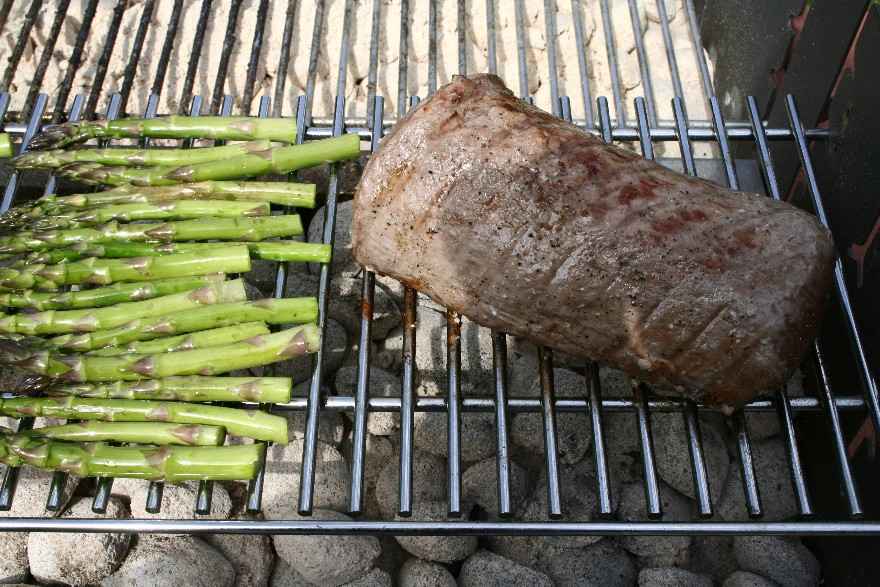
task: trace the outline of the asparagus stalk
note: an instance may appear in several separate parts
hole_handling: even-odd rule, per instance
[[[260,182],[206,181],[175,186],[155,187],[140,187],[128,185],[100,192],[77,194],[66,196],[48,195],[37,200],[37,204],[57,206],[61,209],[66,208],[88,208],[105,205],[136,203],[158,203],[170,201],[204,199],[246,201],[263,201],[284,206],[313,208],[315,204],[315,185],[311,184],[276,182]]]
[[[91,308],[59,311],[53,310],[35,313],[23,313],[7,315],[0,315],[0,332],[6,333],[37,334],[53,334],[79,332],[89,332],[114,328],[127,323],[134,319],[152,317],[195,309],[207,305],[240,302],[247,299],[243,281],[238,279],[233,281],[212,283],[191,291],[178,293],[142,301],[135,301],[97,309]]]
[[[13,156],[14,152],[13,146],[8,133],[0,133],[0,158],[8,158]]]
[[[304,232],[299,215],[281,215],[264,217],[210,218],[161,223],[121,224],[111,222],[97,227],[43,232],[22,232],[15,235],[0,238],[0,253],[19,253],[52,248],[69,247],[82,243],[101,244],[116,242],[167,242],[197,240],[224,240],[259,241],[277,237],[299,236]]]
[[[59,263],[63,261],[76,261],[85,257],[123,258],[209,251],[218,245],[214,243],[151,243],[121,242],[95,245],[77,245],[67,249],[52,249],[32,253],[23,258],[23,264],[45,263]],[[309,262],[326,263],[330,261],[331,246],[320,243],[309,243],[297,241],[265,241],[252,243],[240,242],[229,242],[223,244],[247,246],[252,258],[289,262]]]
[[[271,142],[266,140],[232,144],[216,147],[186,149],[176,148],[140,149],[118,148],[82,149],[30,151],[15,158],[14,163],[17,168],[57,168],[70,163],[79,162],[91,162],[116,166],[147,166],[172,165],[176,166],[230,158],[254,152],[260,152],[272,148]]]
[[[108,441],[130,443],[161,445],[218,446],[224,444],[226,433],[224,427],[193,424],[178,424],[159,422],[112,422],[89,421],[80,423],[52,426],[34,429],[25,433],[26,436],[74,442],[104,442]]]
[[[236,402],[285,403],[290,401],[292,382],[290,378],[280,377],[220,377],[191,376],[187,377],[173,377],[126,382],[120,381],[103,384],[60,385],[49,389],[49,395],[62,395],[95,398],[118,399],[162,400],[193,402]]]
[[[126,477],[178,483],[190,480],[248,480],[256,476],[265,454],[265,446],[261,444],[231,446],[169,447],[134,446],[122,447],[113,446],[103,443],[88,444],[63,442],[40,438],[0,435],[0,461],[11,466],[26,464],[43,469],[68,472],[83,477],[95,476],[120,478]]]
[[[249,302],[239,302],[213,305],[145,319],[136,319],[116,328],[88,333],[60,335],[49,340],[57,348],[74,351],[89,351],[111,346],[121,346],[133,342],[227,326],[254,321],[260,321],[273,324],[307,323],[317,319],[317,302],[315,298],[266,299]]]
[[[149,299],[181,292],[191,291],[210,284],[221,282],[225,279],[225,275],[220,273],[207,275],[155,280],[149,282],[119,283],[100,288],[59,293],[45,293],[29,290],[13,293],[0,293],[0,305],[17,308],[31,308],[39,311],[102,307],[120,303]]]
[[[265,202],[245,202],[206,200],[199,201],[187,201],[169,202],[156,205],[152,204],[121,204],[88,210],[74,217],[74,221],[85,223],[105,223],[115,220],[129,222],[148,220],[192,219],[210,216],[214,217],[233,218],[243,216],[249,217],[258,216],[267,216],[269,212],[269,204]]]
[[[56,290],[63,285],[86,284],[104,285],[116,282],[147,281],[154,279],[200,275],[218,272],[244,272],[250,270],[250,258],[247,248],[240,246],[219,246],[210,252],[184,253],[159,257],[139,257],[127,259],[110,259],[90,258],[77,262],[48,265],[35,264],[17,268],[0,268],[0,288],[11,289],[29,289]]]
[[[46,126],[30,143],[31,150],[42,150],[55,149],[94,138],[101,139],[136,138],[140,137],[181,139],[188,138],[200,138],[237,141],[262,140],[293,142],[296,137],[296,123],[294,119],[283,118],[229,117],[206,117],[165,116],[146,119],[129,118],[125,119],[71,122]]]
[[[92,185],[115,185],[132,184],[136,186],[167,186],[172,184],[255,177],[273,173],[284,174],[300,169],[322,164],[356,158],[359,154],[360,141],[357,134],[347,134],[342,136],[285,147],[280,147],[228,159],[175,167],[169,166],[146,168],[134,168],[115,166],[106,166],[96,163],[72,163],[58,169],[58,174],[69,179]]]
[[[287,422],[285,418],[256,410],[249,410],[194,403],[139,400],[86,398],[70,396],[44,398],[22,397],[0,400],[0,413],[14,417],[41,417],[120,422],[159,422],[183,424],[195,424],[224,427],[229,433],[258,440],[287,442]]]
[[[89,353],[99,356],[113,356],[131,353],[148,354],[205,348],[224,345],[242,341],[261,335],[269,334],[269,330],[265,322],[250,322],[231,326],[205,330],[177,336],[166,337],[145,341],[136,341],[123,346],[102,348]]]

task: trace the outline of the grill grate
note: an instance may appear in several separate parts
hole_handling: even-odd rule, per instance
[[[510,397],[505,333],[492,332],[494,390],[482,398],[461,395],[460,316],[447,312],[447,396],[416,396],[416,345],[431,342],[415,338],[419,299],[413,289],[404,290],[401,394],[396,397],[371,397],[369,387],[371,326],[376,276],[364,271],[361,287],[363,301],[356,387],[347,395],[326,395],[322,379],[323,350],[316,355],[307,394],[273,410],[306,412],[306,424],[297,511],[310,515],[314,501],[318,421],[322,410],[350,413],[353,423],[349,511],[363,513],[367,417],[370,412],[400,412],[399,514],[405,518],[413,513],[414,416],[417,411],[446,413],[449,461],[447,499],[450,516],[462,516],[461,421],[478,412],[495,414],[498,514],[505,522],[389,520],[322,521],[304,518],[293,521],[231,520],[141,520],[0,518],[0,530],[71,531],[302,533],[571,535],[582,534],[880,534],[880,522],[862,520],[863,508],[848,458],[839,411],[867,412],[880,430],[880,407],[876,385],[867,363],[843,276],[840,260],[835,266],[835,289],[853,350],[851,367],[862,379],[865,400],[851,391],[838,394],[831,385],[820,341],[814,345],[812,359],[819,375],[818,396],[789,398],[785,388],[731,415],[749,522],[610,521],[613,510],[612,468],[607,455],[605,414],[627,412],[636,419],[644,482],[646,515],[655,519],[663,515],[651,430],[652,414],[671,412],[683,417],[699,516],[708,519],[714,514],[698,416],[713,410],[687,401],[653,397],[649,388],[639,385],[631,399],[603,398],[597,364],[585,363],[583,397],[555,398],[552,350],[539,349],[541,397]],[[803,128],[793,96],[786,99],[788,127],[766,128],[755,99],[747,98],[748,121],[724,121],[703,51],[695,51],[707,121],[688,116],[677,54],[664,1],[656,4],[673,91],[672,120],[660,119],[648,51],[640,34],[636,0],[627,0],[644,96],[634,99],[634,118],[628,115],[609,0],[599,0],[611,85],[611,102],[592,87],[586,50],[578,52],[578,88],[584,116],[574,122],[607,141],[637,142],[644,158],[655,159],[655,143],[678,145],[684,172],[697,175],[696,143],[713,145],[721,161],[725,181],[735,190],[740,184],[730,142],[752,143],[767,195],[779,200],[782,189],[771,158],[770,141],[784,142],[800,158],[813,207],[823,224],[827,220],[809,154],[808,141],[826,139],[828,131]],[[320,0],[316,4],[304,93],[295,100],[298,141],[357,131],[375,151],[385,130],[419,100],[410,94],[410,1],[401,0],[396,117],[386,116],[385,101],[378,88],[382,0],[372,0],[365,117],[346,116],[346,107],[356,1],[345,0],[332,120],[312,117],[319,64],[325,50],[328,6]],[[567,504],[561,499],[555,419],[572,412],[591,425],[599,520],[568,522],[552,521],[565,513]],[[512,517],[510,415],[525,412],[542,414],[549,521],[525,522]],[[788,522],[765,521],[745,414],[774,412],[778,415],[800,519]],[[812,521],[816,514],[797,441],[795,414],[822,412],[829,422],[847,515]],[[234,46],[246,40],[237,24],[242,0],[231,0],[222,48],[210,98],[194,95],[206,31],[212,15],[212,0],[202,0],[178,103],[192,115],[233,112],[234,100],[225,93]],[[145,1],[126,63],[120,91],[109,96],[108,119],[125,112],[136,78],[157,1]],[[143,115],[157,115],[174,49],[188,42],[179,37],[183,0],[174,0]],[[259,98],[258,116],[283,114],[299,3],[289,2],[278,58],[273,104],[267,95]],[[562,94],[557,75],[557,0],[544,0],[544,16],[550,89],[550,111],[572,121],[572,99]],[[55,96],[51,120],[62,119],[81,64],[99,0],[88,0],[69,64]],[[98,59],[92,87],[72,99],[66,119],[92,116],[107,88],[103,87],[118,35],[111,29]],[[24,99],[25,123],[6,121],[3,130],[22,135],[22,150],[46,120],[51,98],[40,91],[46,68],[42,67]],[[248,114],[256,91],[270,2],[259,1],[239,111]],[[530,100],[525,1],[515,0],[517,78],[521,97]],[[428,90],[433,91],[440,82],[440,37],[439,0],[428,0]],[[330,170],[322,241],[333,245],[342,170],[335,164]],[[498,2],[485,0],[486,64],[490,72],[498,71]],[[458,72],[468,70],[467,3],[456,0]],[[0,511],[12,508],[18,470],[7,467],[0,485]],[[29,15],[3,77],[9,86],[34,21]],[[319,278],[319,324],[325,328],[331,273],[324,265]],[[683,8],[692,44],[700,48],[699,29],[692,0],[684,0]],[[263,470],[248,486],[247,512],[260,511]],[[211,513],[212,484],[201,483],[194,509],[197,516]],[[48,488],[47,510],[58,510],[65,476],[57,473]],[[584,47],[587,33],[578,0],[571,0],[576,43]],[[44,54],[51,53],[69,3],[59,3]],[[92,510],[105,510],[113,480],[99,480]],[[0,212],[14,203],[21,177],[14,171],[5,189]],[[147,512],[160,511],[163,484],[152,483],[148,489]],[[275,296],[283,296],[288,273],[284,263],[277,266]],[[0,123],[6,119],[13,96],[0,92]],[[7,1],[0,6],[0,29],[12,4]],[[112,19],[120,21],[126,2],[119,0]],[[55,178],[48,178],[45,194],[55,190]]]

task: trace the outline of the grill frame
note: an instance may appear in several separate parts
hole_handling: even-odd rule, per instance
[[[686,401],[651,397],[649,389],[639,385],[632,400],[602,399],[597,365],[585,362],[584,398],[554,398],[552,351],[540,350],[541,398],[511,398],[508,394],[505,334],[492,332],[495,384],[493,397],[460,397],[460,343],[447,336],[448,397],[417,397],[414,393],[417,295],[411,288],[404,291],[404,341],[401,397],[369,398],[370,344],[359,344],[357,387],[350,395],[325,395],[322,383],[323,350],[316,355],[308,395],[272,409],[307,412],[298,511],[305,517],[312,512],[318,423],[321,410],[350,411],[354,419],[350,509],[354,515],[362,511],[366,419],[370,411],[396,411],[401,413],[399,512],[402,518],[412,514],[413,417],[416,411],[446,412],[450,460],[448,478],[449,514],[461,515],[460,421],[470,412],[495,412],[500,516],[511,517],[509,478],[509,416],[522,411],[543,414],[550,521],[566,510],[560,498],[554,421],[558,413],[580,413],[592,423],[600,520],[586,522],[458,521],[453,522],[358,520],[348,522],[307,519],[276,521],[250,520],[124,520],[36,518],[0,518],[0,530],[102,532],[447,535],[595,535],[880,534],[880,521],[862,521],[864,512],[849,461],[839,411],[866,411],[880,430],[880,402],[852,310],[840,259],[835,264],[835,294],[845,317],[853,353],[853,367],[861,374],[865,399],[852,392],[838,396],[831,387],[819,340],[812,351],[819,375],[819,397],[789,398],[783,388],[772,398],[751,402],[732,416],[748,511],[753,520],[742,522],[633,522],[601,519],[612,514],[612,493],[603,435],[602,413],[625,411],[637,418],[644,471],[647,517],[656,519],[662,515],[650,428],[652,412],[679,412],[685,421],[700,518],[712,516],[712,504],[702,452],[698,414],[715,410]],[[828,138],[827,129],[804,129],[793,96],[785,97],[788,127],[766,128],[754,97],[747,98],[748,121],[725,122],[702,51],[697,51],[703,94],[713,117],[706,121],[688,121],[664,3],[658,1],[658,12],[676,92],[673,121],[657,120],[649,67],[639,35],[635,41],[647,96],[635,99],[635,126],[629,124],[623,102],[613,27],[603,27],[611,70],[615,117],[611,115],[608,98],[597,97],[595,113],[585,60],[579,63],[586,118],[575,123],[607,141],[638,141],[644,157],[654,159],[653,142],[677,141],[685,173],[697,174],[691,141],[713,141],[718,147],[729,187],[737,190],[739,183],[729,141],[753,143],[768,195],[778,199],[782,193],[767,141],[783,141],[795,148],[818,219],[828,226],[807,143]],[[375,149],[390,121],[384,118],[384,99],[376,93],[380,0],[373,0],[367,119],[345,119],[345,94],[353,0],[346,0],[333,120],[313,119],[311,113],[324,19],[324,3],[319,4],[312,37],[306,93],[296,99],[297,142],[355,131]],[[760,482],[755,473],[745,413],[778,412],[800,518],[790,522],[761,521]],[[814,521],[815,512],[802,465],[793,418],[797,412],[823,412],[829,421],[848,514],[845,519]],[[207,113],[231,113],[233,98],[223,93],[230,55],[235,43],[235,17],[241,0],[233,0],[216,81]],[[212,0],[203,0],[181,99],[194,115],[202,112],[203,97],[191,96]],[[144,6],[122,92],[109,96],[108,118],[123,113],[155,2],[148,0]],[[27,124],[6,123],[4,131],[22,135],[23,149],[47,118],[48,94],[29,92]],[[72,87],[97,0],[91,0],[51,120],[60,120]],[[177,30],[182,0],[176,1],[145,116],[154,116]],[[406,95],[409,1],[402,1],[398,117],[419,98]],[[267,0],[262,0],[251,46],[243,113],[249,113],[265,22]],[[523,1],[515,2],[520,94],[529,101]],[[333,164],[330,174],[323,241],[333,245],[341,169]],[[437,5],[431,0],[429,26],[429,89],[437,87]],[[103,89],[98,84],[86,95],[73,96],[69,119],[93,113]],[[11,508],[17,476],[15,468],[6,468],[0,488],[0,512]],[[490,71],[495,71],[495,0],[486,0]],[[319,325],[326,324],[330,270],[324,265],[319,278]],[[247,512],[259,512],[263,470],[248,486]],[[199,516],[211,512],[211,483],[200,483],[195,510]],[[467,70],[463,0],[459,0],[459,71]],[[364,271],[362,282],[363,307],[372,309],[376,276]],[[47,510],[58,510],[64,474],[58,474],[50,483]],[[99,481],[92,510],[104,512],[113,480]],[[684,0],[691,40],[700,47],[699,30],[692,0]],[[13,204],[20,177],[15,171],[5,189],[0,212]],[[564,95],[553,101],[552,112],[571,121],[571,99]],[[544,0],[547,36],[555,39],[554,0]],[[147,510],[160,511],[161,484],[150,484]],[[287,76],[277,76],[274,116],[279,114]],[[104,74],[115,44],[110,32],[99,62]],[[279,263],[274,293],[282,296],[288,271]],[[288,66],[292,32],[286,27],[280,61]],[[372,312],[363,313],[360,341],[369,340]],[[0,92],[0,122],[6,117],[11,96]],[[269,116],[271,102],[266,95],[259,102],[259,116]],[[549,70],[555,75],[556,42],[548,49]],[[610,23],[608,0],[601,0],[602,18]],[[579,39],[584,35],[579,11],[574,25]],[[553,97],[559,96],[558,79],[550,78]],[[454,330],[458,317],[449,313],[447,323]],[[295,4],[286,17],[293,22]],[[51,177],[45,193],[55,188]]]

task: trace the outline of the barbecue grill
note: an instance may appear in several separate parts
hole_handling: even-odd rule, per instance
[[[842,423],[843,411],[867,416],[880,430],[880,398],[853,308],[844,264],[838,259],[834,269],[834,311],[840,313],[840,335],[817,339],[807,362],[817,377],[814,394],[791,398],[784,388],[729,415],[735,438],[749,521],[719,522],[714,510],[700,428],[701,417],[714,409],[686,401],[655,396],[641,384],[629,398],[603,397],[597,364],[584,363],[583,396],[555,398],[552,351],[540,350],[540,398],[513,397],[509,392],[506,334],[493,331],[494,387],[478,397],[460,393],[462,341],[453,335],[445,337],[448,373],[445,397],[416,396],[415,347],[432,343],[414,336],[420,297],[406,288],[403,303],[403,366],[400,393],[395,397],[371,397],[369,385],[371,326],[376,277],[367,271],[362,276],[363,304],[355,388],[331,396],[322,371],[323,351],[316,354],[307,395],[272,409],[306,412],[304,447],[297,508],[304,517],[283,521],[210,519],[212,483],[200,483],[193,519],[135,520],[1,517],[1,530],[113,532],[437,535],[597,535],[878,534],[880,521],[866,518],[864,497],[857,486]],[[541,9],[515,0],[516,76],[505,81],[530,101],[528,11],[540,10],[545,30],[549,96],[537,104],[611,142],[625,143],[652,160],[659,145],[678,145],[680,160],[663,160],[691,175],[708,174],[735,189],[757,189],[778,200],[798,190],[825,226],[829,221],[810,147],[829,140],[830,130],[804,123],[796,96],[780,92],[777,105],[787,117],[766,122],[766,106],[752,97],[718,96],[701,38],[700,3],[684,0],[682,7],[692,49],[686,57],[674,42],[665,2],[656,3],[666,63],[651,61],[642,35],[633,35],[642,95],[628,104],[612,17],[613,3],[624,4],[638,30],[637,0],[600,0],[599,24],[611,82],[611,99],[596,94],[587,51],[578,51],[577,77],[569,77],[564,89],[558,78],[557,11],[565,1],[545,0]],[[288,85],[291,61],[307,57],[293,54],[297,0],[289,0],[280,47],[271,48],[279,67],[272,91],[258,97],[258,116],[295,115],[299,141],[356,131],[375,150],[384,132],[419,99],[409,88],[424,82],[431,93],[453,73],[441,71],[442,51],[455,43],[458,73],[474,72],[471,30],[484,30],[487,71],[507,71],[498,59],[498,12],[507,2],[427,0],[427,30],[411,29],[412,0],[401,0],[399,14],[388,13],[384,0],[318,0],[309,45],[304,93],[295,98]],[[239,28],[243,0],[223,4],[228,18],[224,36],[211,95],[196,95],[207,27],[218,4],[200,0],[194,37],[183,39],[180,29],[184,0],[174,0],[169,22],[154,22],[155,0],[142,2],[134,36],[120,44],[119,29],[127,3],[117,0],[107,31],[91,28],[100,1],[87,0],[71,56],[53,96],[44,92],[44,79],[70,0],[56,3],[50,34],[44,41],[38,66],[15,112],[13,94],[0,92],[0,125],[19,138],[22,151],[45,123],[91,117],[99,113],[107,117],[166,114],[169,104],[192,115],[211,113],[251,113],[266,55],[265,30],[271,7],[269,0],[256,1],[250,31]],[[342,411],[352,419],[350,512],[363,513],[366,424],[370,412],[400,412],[399,512],[403,520],[356,518],[352,521],[323,521],[309,517],[315,501],[315,470],[319,415],[324,411]],[[651,431],[652,414],[671,411],[684,418],[699,520],[691,522],[660,521],[661,499]],[[413,510],[414,413],[422,411],[447,414],[449,522],[408,518]],[[557,522],[568,506],[561,497],[555,421],[560,413],[577,414],[591,428],[599,517],[592,520]],[[510,493],[511,413],[536,412],[542,416],[548,507],[546,521],[524,521],[512,510]],[[462,505],[461,422],[477,412],[494,413],[498,488],[498,521],[471,520]],[[791,481],[800,517],[793,520],[766,520],[749,435],[747,414],[777,413]],[[611,412],[629,413],[637,422],[647,521],[613,520],[613,470],[607,457],[602,416]],[[802,413],[823,414],[831,431],[826,433],[836,459],[841,507],[822,512],[812,496],[799,435],[807,433],[795,420]],[[370,12],[369,54],[356,57],[368,64],[364,95],[351,92],[352,24],[359,9]],[[9,89],[43,3],[32,0],[5,68],[0,89]],[[321,62],[337,57],[335,98],[332,118],[313,114]],[[336,164],[329,171],[322,241],[333,244],[344,169]],[[250,42],[246,81],[236,97],[226,93],[233,48]],[[190,51],[183,83],[171,101],[165,81],[174,50]],[[380,63],[384,26],[400,21],[397,62]],[[396,69],[395,108],[387,108],[377,79],[380,68]],[[0,511],[11,509],[19,470],[6,468],[0,486]],[[151,31],[162,39],[151,77],[140,69],[146,39]],[[4,190],[0,212],[14,205],[27,177],[13,171]],[[330,269],[324,265],[319,278],[319,326],[326,328]],[[79,82],[86,42],[103,35],[103,49],[89,58],[90,83]],[[413,80],[414,45],[428,46],[427,79]],[[112,479],[97,480],[92,510],[104,512],[112,489]],[[64,475],[58,472],[47,489],[47,510],[60,509]],[[573,33],[578,47],[587,46],[585,17],[572,0]],[[260,511],[263,473],[247,486],[247,512]],[[695,59],[700,84],[686,88],[679,73],[685,57]],[[671,110],[657,99],[655,89],[661,67],[672,89]],[[120,78],[108,83],[108,70],[114,50],[128,55]],[[441,30],[440,5],[458,8],[455,30]],[[147,511],[161,510],[162,483],[150,484]],[[858,386],[832,384],[832,374],[840,369],[854,375]],[[278,264],[276,296],[284,295],[287,267]],[[14,0],[0,2],[0,31],[4,25]],[[144,98],[142,113],[128,108],[142,86]],[[327,55],[327,40],[339,37],[339,55]],[[448,312],[447,330],[454,335],[461,319]],[[468,9],[480,2],[485,20],[472,19]],[[337,14],[344,3],[341,23],[326,18],[333,4]],[[42,192],[53,193],[57,181],[49,176]],[[849,345],[842,360],[838,341],[845,336]],[[834,366],[828,361],[829,346],[834,346]],[[724,110],[739,116],[725,119]],[[22,429],[34,422],[21,419]]]

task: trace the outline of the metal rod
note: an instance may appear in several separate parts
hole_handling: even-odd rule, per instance
[[[684,170],[687,175],[696,176],[696,165],[687,131],[687,121],[684,111],[682,98],[676,97],[672,99],[672,104],[677,126],[677,132]]]
[[[666,54],[675,96],[680,97],[684,97],[679,68],[670,27],[668,15],[665,4],[666,0],[656,0],[656,5],[661,27],[665,50]]]
[[[242,0],[231,0],[228,17],[226,31],[224,37],[220,55],[210,108],[210,113],[216,113],[219,111],[224,95],[225,84],[228,72],[229,63],[233,49],[237,40],[237,33],[238,29],[237,22]]]
[[[160,96],[164,85],[164,81],[179,26],[180,18],[183,7],[183,0],[174,0],[167,28],[159,58],[155,75],[151,91],[151,94]]]
[[[467,17],[467,9],[466,0],[458,0],[457,5],[457,29],[458,51],[458,71],[460,75],[467,75],[467,31],[466,27]]]
[[[717,97],[712,96],[710,100],[710,104],[716,139],[718,143],[724,165],[728,186],[733,190],[739,190],[739,182],[736,169],[735,162],[731,154],[724,120]],[[682,111],[686,119],[686,112],[682,102]],[[659,0],[661,4],[664,0]]]
[[[316,83],[317,71],[321,47],[321,43],[326,5],[326,0],[318,0],[315,6],[315,12],[311,42],[309,56],[309,61],[305,97],[305,119],[307,124],[311,124],[311,116],[312,106]]]
[[[858,325],[852,308],[841,260],[837,258],[834,265],[834,280],[838,301],[846,319],[850,342],[857,361],[865,391],[865,395],[875,431],[880,431],[880,397],[875,379],[868,363]],[[806,140],[794,97],[788,93],[785,103],[791,130],[792,130],[815,214],[823,225],[830,230],[829,224],[813,167]]]
[[[699,516],[706,518],[713,516],[710,488],[702,446],[701,434],[696,406],[690,401],[683,414],[685,422],[689,452],[691,459],[695,493],[697,497]]]
[[[529,95],[528,72],[527,68],[526,53],[525,18],[525,13],[524,0],[515,0],[515,18],[517,49],[519,73],[519,97],[525,99]]]
[[[635,46],[640,70],[641,80],[647,105],[647,110],[650,122],[655,125],[657,124],[657,115],[655,105],[655,98],[653,86],[651,79],[650,66],[644,44],[644,40],[642,35],[641,24],[636,0],[627,0]]]
[[[27,128],[20,147],[19,154],[26,152],[29,144],[39,129],[42,121],[42,117],[47,105],[48,99],[48,94],[40,93],[35,101],[34,106],[27,123]],[[17,193],[21,172],[15,169],[10,175],[3,194],[2,202],[0,202],[0,214],[7,212],[10,208]]]
[[[507,407],[507,339],[504,333],[493,331],[492,336],[494,385],[495,397],[494,407],[496,428],[496,467],[498,498],[498,515],[502,517],[509,517],[512,513],[512,507],[510,489],[510,451],[508,425],[509,419]]]
[[[557,29],[556,12],[557,8],[555,0],[544,0],[545,29],[546,33],[546,43],[550,84],[551,102],[552,113],[557,116],[560,116],[559,105],[559,88],[556,47]]]
[[[494,0],[486,0],[486,18],[487,40],[487,66],[489,73],[497,74],[496,22],[496,18]]]
[[[597,106],[599,115],[600,133],[601,138],[606,144],[610,144],[613,140],[613,135],[608,102],[606,97],[600,96],[597,100]],[[637,138],[641,138],[639,136],[637,130]]]
[[[179,106],[181,113],[185,111],[192,98],[192,93],[198,66],[204,42],[205,33],[206,33],[209,19],[211,15],[212,0],[202,0],[198,21],[194,35],[182,91]]]
[[[596,472],[597,490],[599,501],[598,509],[601,516],[609,516],[613,515],[613,510],[610,486],[611,486],[604,434],[604,427],[602,415],[602,404],[599,368],[595,362],[588,362],[586,367],[587,375],[586,379],[588,395],[587,406],[590,418],[593,437],[594,455]]]
[[[310,383],[306,421],[305,425],[298,509],[300,515],[310,515],[313,505],[318,425],[321,406],[321,391],[323,372],[324,338],[318,351],[313,357],[313,372]],[[335,240],[336,213],[339,184],[339,164],[331,164],[322,235],[322,242],[333,247]],[[318,298],[318,326],[322,333],[326,331],[329,286],[330,286],[330,263],[321,265]],[[345,102],[343,95],[337,95],[335,109],[334,136],[341,136],[345,130],[343,121]]]
[[[592,107],[592,98],[589,77],[588,52],[580,0],[571,0],[571,9],[574,21],[575,36],[577,47],[577,53],[582,95],[585,115],[585,121],[584,126],[589,129],[594,128],[594,123]]]
[[[538,356],[540,375],[542,418],[546,471],[547,475],[548,513],[551,518],[557,518],[562,516],[559,481],[557,429],[554,396],[553,354],[551,349],[538,347]]]
[[[268,11],[268,0],[260,0],[258,7],[246,76],[244,91],[241,104],[241,111],[247,116],[250,112],[250,106],[253,100],[255,89],[258,66],[261,61],[260,57],[264,39],[264,33]],[[276,73],[276,75],[286,75],[286,70],[284,74]]]
[[[4,91],[8,91],[14,78],[19,62],[28,42],[30,38],[30,33],[36,21],[42,6],[42,0],[32,0],[28,10],[20,26],[17,40],[8,58],[7,65],[0,86]]]
[[[623,100],[622,84],[620,78],[616,44],[614,32],[608,0],[600,0],[600,5],[607,56],[608,60],[617,126],[621,127],[626,125],[626,112]]]
[[[437,16],[438,9],[437,0],[429,0],[428,39],[428,76],[427,80],[428,86],[428,95],[433,94],[437,88],[437,54],[438,14]]]
[[[369,64],[367,83],[367,111],[366,120],[372,122],[370,130],[375,131],[374,107],[377,91],[378,67],[378,62],[381,16],[381,8],[382,0],[373,0],[371,24]],[[383,121],[380,116],[380,123]]]
[[[650,518],[658,518],[662,516],[662,512],[656,468],[648,404],[646,396],[646,388],[639,384],[633,387],[634,400],[643,465],[643,471],[647,513]]]
[[[61,83],[53,114],[53,121],[61,120],[64,114],[64,109],[77,72],[82,62],[83,50],[89,35],[97,8],[98,0],[88,0],[84,10],[82,19],[63,79]]]
[[[12,506],[17,485],[20,467],[7,466],[4,471],[2,482],[0,482],[0,511],[9,511]],[[27,432],[33,428],[34,418],[23,418],[18,421],[17,432]]]
[[[707,103],[715,93],[713,88],[711,76],[709,73],[707,61],[703,49],[699,25],[693,0],[684,0],[692,45],[696,56],[702,84],[704,97]]]
[[[357,385],[353,418],[351,479],[349,512],[355,516],[363,511],[364,495],[364,478],[370,374],[370,349],[372,342],[371,331],[375,290],[375,276],[373,272],[365,270],[362,283],[361,324],[358,352],[358,368]],[[380,96],[374,96],[375,103],[372,108],[373,116],[373,134],[370,151],[375,153],[382,135],[384,107],[384,99]]]
[[[747,512],[750,517],[755,518],[763,516],[760,495],[754,465],[748,430],[743,411],[738,409],[732,417],[737,444],[738,453],[741,466],[742,480]]]
[[[113,12],[113,16],[106,30],[106,35],[102,44],[102,50],[97,62],[95,72],[91,80],[91,90],[85,107],[84,118],[91,118],[96,111],[99,98],[105,90],[104,83],[120,27],[127,5],[127,0],[118,0]]]
[[[408,93],[407,79],[409,34],[409,0],[401,0],[400,15],[400,31],[399,44],[398,67],[398,85],[397,108],[398,119],[406,113],[407,105],[406,101]]]
[[[121,96],[121,107],[123,112],[126,112],[127,103],[133,84],[142,52],[149,26],[153,16],[155,0],[145,0],[141,16],[123,76],[123,81],[120,92]]]
[[[813,516],[813,511],[809,491],[805,478],[805,474],[801,463],[800,454],[796,439],[796,435],[790,403],[784,385],[777,393],[777,399],[776,404],[781,423],[781,431],[785,441],[785,445],[793,484],[798,505],[799,512],[802,517]]]
[[[26,112],[31,110],[32,104],[41,88],[45,73],[51,61],[55,46],[68,11],[70,0],[58,0],[52,26],[48,36],[43,45],[42,50],[38,64],[30,81],[28,91],[22,111]]]
[[[289,0],[285,16],[285,21],[279,53],[279,60],[276,75],[273,116],[278,117],[282,116],[285,94],[285,87],[289,70],[290,54],[291,47],[293,43],[293,38],[297,9],[299,4],[297,0]]]
[[[414,384],[417,367],[415,363],[416,349],[417,294],[414,289],[407,287],[404,292],[403,329],[402,364],[402,382],[400,404],[401,411],[400,416],[399,495],[399,505],[398,510],[401,516],[411,516],[412,504],[413,438],[414,434]]]
[[[644,98],[640,97],[635,97],[634,102],[639,132],[639,138],[640,146],[643,158],[650,160],[654,160],[655,156],[651,139],[650,131]]]
[[[447,330],[447,417],[447,460],[448,514],[453,517],[458,517],[462,515],[461,502],[461,418],[460,407],[461,399],[460,395],[461,379],[461,317],[453,311],[447,310],[446,314]]]

